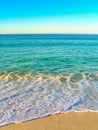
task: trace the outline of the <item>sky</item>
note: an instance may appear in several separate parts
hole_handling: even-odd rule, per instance
[[[98,34],[98,0],[0,0],[0,34],[10,34],[19,33],[17,34],[24,33],[69,33],[67,34],[71,33],[71,34],[75,33],[88,34],[86,33],[93,34]]]

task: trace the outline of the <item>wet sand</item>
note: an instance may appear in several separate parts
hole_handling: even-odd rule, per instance
[[[51,116],[35,120],[27,122],[14,124],[6,126],[0,128],[0,130],[98,130],[98,112],[70,112],[68,113],[64,113]]]

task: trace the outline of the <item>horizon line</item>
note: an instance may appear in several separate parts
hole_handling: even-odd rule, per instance
[[[98,35],[98,33],[0,33],[0,35]]]

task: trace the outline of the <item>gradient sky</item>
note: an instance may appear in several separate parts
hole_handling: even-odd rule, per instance
[[[98,0],[0,0],[0,32],[1,34],[8,33],[94,33],[98,34]]]

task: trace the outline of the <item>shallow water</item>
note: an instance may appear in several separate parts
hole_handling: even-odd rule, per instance
[[[85,111],[89,110],[98,111],[98,35],[0,35],[0,126],[7,124],[29,120],[41,117],[59,112],[76,111]]]

